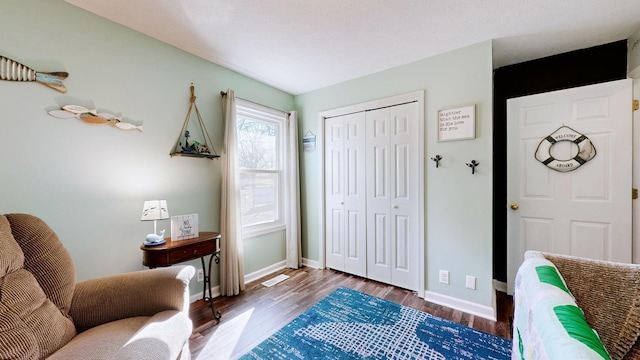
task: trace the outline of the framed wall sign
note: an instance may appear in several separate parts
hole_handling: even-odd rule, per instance
[[[190,214],[186,215],[171,216],[171,240],[176,241],[188,239],[195,238],[199,236],[198,224],[198,214]]]
[[[438,111],[438,141],[464,140],[475,138],[475,104],[469,106],[447,109]]]

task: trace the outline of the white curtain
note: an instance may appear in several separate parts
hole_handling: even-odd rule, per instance
[[[297,269],[301,264],[301,248],[300,203],[299,169],[297,118],[297,113],[294,111],[286,115],[285,132],[286,175],[285,184],[285,205],[286,237],[286,261],[289,268]]]
[[[236,126],[235,122],[236,112],[235,95],[233,90],[229,89],[223,98],[224,134],[224,146],[222,150],[222,178],[220,224],[221,243],[220,262],[220,293],[224,296],[238,295],[245,288],[243,266],[243,246],[241,234],[240,195],[237,187],[236,154]]]

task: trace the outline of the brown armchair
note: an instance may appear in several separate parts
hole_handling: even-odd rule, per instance
[[[24,214],[0,215],[0,359],[190,359],[188,340],[192,331],[192,323],[188,316],[189,302],[189,283],[196,270],[191,266],[179,266],[134,272],[89,280],[77,283],[73,262],[54,232],[39,218]]]

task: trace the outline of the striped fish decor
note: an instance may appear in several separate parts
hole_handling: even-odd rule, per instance
[[[68,92],[62,81],[67,78],[69,74],[66,72],[38,72],[28,67],[13,60],[0,55],[0,80],[23,82],[37,82],[63,93]]]

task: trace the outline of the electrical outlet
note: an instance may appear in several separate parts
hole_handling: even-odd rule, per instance
[[[204,274],[203,269],[198,269],[197,272],[197,282],[201,282],[204,281]]]
[[[473,290],[477,289],[476,288],[476,277],[467,275],[466,278],[466,288]]]
[[[439,279],[440,283],[447,284],[449,284],[449,271],[444,270],[440,270],[439,275]]]

